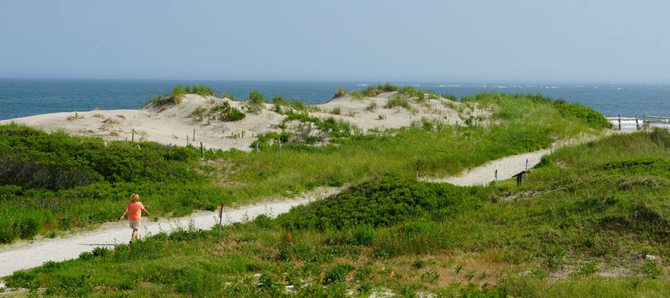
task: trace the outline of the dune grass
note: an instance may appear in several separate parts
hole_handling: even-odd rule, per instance
[[[390,176],[365,182],[327,200],[296,208],[275,220],[262,216],[251,221],[224,227],[222,243],[216,243],[216,231],[180,231],[170,235],[161,234],[108,251],[102,249],[82,255],[79,259],[61,263],[49,263],[37,269],[17,272],[6,280],[7,286],[32,288],[45,287],[48,294],[73,295],[82,290],[87,294],[142,295],[173,295],[186,294],[210,296],[273,297],[293,295],[284,288],[291,284],[299,296],[341,296],[350,290],[365,297],[375,291],[391,291],[402,296],[430,293],[444,297],[661,297],[668,291],[667,271],[670,254],[667,244],[670,196],[669,172],[670,132],[660,131],[614,136],[572,148],[565,148],[546,158],[542,165],[531,173],[529,183],[518,186],[503,181],[500,186],[464,187],[421,182]],[[553,174],[559,161],[566,170],[561,179]]]
[[[200,95],[204,97],[211,96],[215,96],[215,92],[209,87],[204,85],[197,84],[192,86],[184,85],[175,85],[172,90],[170,94],[166,94],[149,99],[146,103],[145,106],[152,104],[157,106],[172,105],[180,104],[183,100],[183,96],[187,94],[196,94]]]
[[[322,131],[331,131],[331,136],[336,138],[335,146],[315,147],[308,144],[285,145],[282,149],[260,142],[261,153],[247,153],[234,150],[227,152],[207,152],[208,163],[199,163],[199,148],[188,147],[168,149],[153,143],[139,143],[121,142],[113,142],[105,148],[101,139],[73,137],[60,133],[51,135],[17,126],[3,126],[0,133],[13,136],[0,138],[0,156],[20,161],[16,167],[24,167],[28,161],[52,180],[35,177],[22,182],[8,174],[0,187],[0,197],[5,203],[0,208],[5,236],[0,236],[0,242],[10,242],[18,238],[31,238],[39,234],[50,235],[76,227],[85,227],[118,219],[117,208],[122,208],[131,193],[140,193],[146,206],[157,216],[183,215],[195,209],[213,209],[221,202],[243,204],[278,195],[288,196],[323,185],[340,186],[348,183],[390,174],[405,179],[414,177],[418,167],[423,175],[438,176],[453,174],[500,157],[545,148],[553,137],[568,138],[584,133],[600,133],[599,129],[578,116],[563,116],[553,105],[527,97],[491,94],[472,99],[493,110],[493,125],[476,127],[420,126],[363,136],[347,123],[328,119],[301,119],[307,114],[290,112],[287,119],[315,121]],[[58,185],[50,188],[40,185],[52,181]],[[37,141],[41,147],[29,146]]]

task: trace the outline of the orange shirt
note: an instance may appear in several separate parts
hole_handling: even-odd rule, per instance
[[[129,220],[132,221],[141,221],[141,213],[144,208],[143,204],[140,202],[132,202],[127,205],[127,208],[129,212]]]

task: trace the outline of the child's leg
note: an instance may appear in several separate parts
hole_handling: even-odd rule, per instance
[[[137,235],[138,231],[137,229],[133,229],[132,238],[133,240],[137,239]]]

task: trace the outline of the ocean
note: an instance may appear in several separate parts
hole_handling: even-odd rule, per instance
[[[381,82],[334,82],[246,81],[193,81],[159,80],[53,80],[31,79],[0,79],[0,120],[54,112],[88,111],[95,109],[137,109],[142,107],[149,98],[162,94],[169,93],[175,84],[203,84],[211,87],[219,95],[225,92],[232,92],[238,100],[245,100],[250,91],[257,90],[264,94],[268,100],[278,95],[288,99],[300,99],[307,103],[316,104],[328,101],[339,86],[349,90],[359,90],[370,84],[376,84]],[[480,83],[460,84],[441,82],[390,82],[397,85],[411,85],[424,90],[431,90],[439,94],[449,93],[459,97],[474,95],[481,92],[526,93],[540,93],[547,96],[589,106],[607,116],[632,116],[646,114],[665,116],[670,116],[670,85],[552,84],[502,84]]]

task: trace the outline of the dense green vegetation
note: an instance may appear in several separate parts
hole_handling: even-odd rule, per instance
[[[196,169],[200,153],[198,149],[179,147],[169,148],[153,143],[110,142],[106,147],[102,139],[73,137],[63,133],[50,134],[18,125],[0,126],[0,203],[0,243],[6,243],[18,238],[31,238],[40,232],[69,229],[116,219],[123,204],[132,192],[140,192],[147,197],[147,204],[159,213],[186,214],[195,208],[206,208],[217,204],[214,200],[218,191],[207,183],[205,176]]]
[[[670,230],[670,171],[670,133],[663,130],[625,135],[615,135],[579,146],[564,148],[545,158],[540,166],[531,172],[528,182],[518,187],[513,181],[502,181],[499,186],[463,187],[421,182],[390,176],[364,182],[326,200],[296,208],[274,220],[263,216],[249,222],[224,227],[222,243],[216,243],[216,231],[182,231],[169,235],[162,234],[108,251],[101,249],[64,263],[48,263],[37,269],[17,272],[6,280],[7,286],[33,288],[46,287],[47,293],[63,295],[96,294],[140,296],[185,294],[205,296],[275,297],[285,295],[342,297],[349,290],[364,297],[375,291],[391,291],[406,297],[430,292],[439,297],[664,297],[668,290],[667,269],[670,256],[667,235]],[[290,284],[296,293],[285,290]]]
[[[322,185],[338,186],[368,178],[392,175],[405,179],[414,177],[417,166],[428,175],[452,174],[503,156],[545,148],[553,137],[566,138],[583,133],[599,133],[593,124],[579,114],[562,115],[555,104],[537,100],[533,97],[487,94],[468,99],[494,111],[491,117],[495,120],[490,126],[469,126],[419,125],[403,129],[364,135],[349,123],[329,118],[310,117],[301,102],[275,99],[275,104],[282,107],[289,120],[298,120],[306,124],[305,131],[312,125],[327,133],[334,145],[322,147],[311,146],[318,138],[305,137],[305,143],[290,144],[291,134],[281,133],[259,136],[260,154],[235,151],[214,153],[206,151],[207,162],[201,164],[199,148],[169,148],[153,143],[110,142],[107,148],[101,139],[73,137],[60,133],[49,134],[13,125],[1,127],[0,158],[5,161],[0,184],[0,212],[3,230],[0,241],[9,242],[17,238],[30,238],[38,234],[54,236],[60,231],[115,220],[132,192],[140,193],[151,213],[161,216],[184,215],[197,208],[212,208],[222,202],[250,202],[268,196],[295,194]],[[280,150],[274,140],[281,139],[285,146]],[[264,103],[262,96],[249,95]]]
[[[215,116],[218,120],[225,121],[236,121],[244,119],[247,115],[233,107],[227,102],[223,102],[222,104],[219,104],[209,110],[209,114]]]

